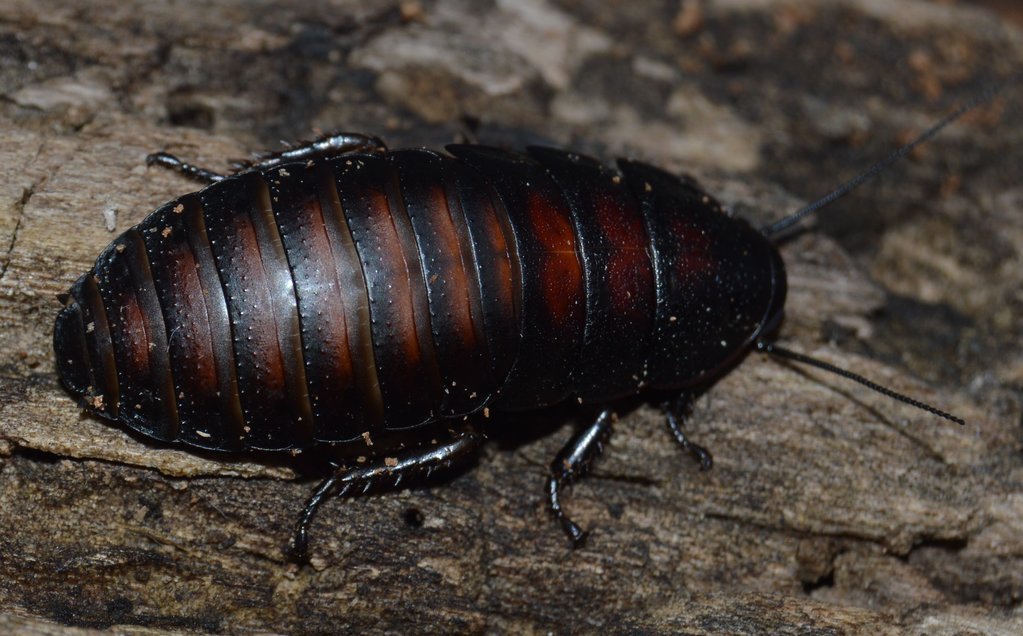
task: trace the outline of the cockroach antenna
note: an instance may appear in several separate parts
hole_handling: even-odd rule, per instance
[[[822,197],[787,216],[760,228],[765,236],[772,237],[799,223],[804,218],[828,206],[884,171],[894,163],[935,136],[943,129],[974,109],[987,102],[1011,85],[1023,80],[1023,73],[1019,73],[1000,83],[982,91],[935,123],[915,139],[897,149],[865,170]]]
[[[647,389],[679,391],[661,410],[676,442],[709,469],[711,455],[685,437],[681,418],[691,396],[678,388],[700,384],[754,346],[774,356],[827,369],[909,404],[961,423],[957,418],[826,363],[788,351],[757,337],[773,332],[783,314],[787,283],[777,234],[847,193],[992,95],[990,90],[820,201],[761,231],[721,211],[716,201],[692,183],[643,162],[621,159],[613,169],[592,158],[554,148],[531,147],[523,154],[475,144],[447,144],[445,154],[424,149],[391,150],[376,135],[339,131],[237,164],[231,174],[219,174],[160,151],[147,160],[203,182],[205,188],[172,200],[120,235],[72,285],[54,324],[55,359],[61,382],[89,412],[133,429],[145,437],[216,452],[319,452],[336,467],[306,501],[294,533],[292,558],[305,561],[310,524],[324,499],[390,489],[474,456],[482,437],[476,430],[491,409],[513,411],[546,408],[575,396],[581,404],[600,405],[600,416],[570,439],[551,464],[545,491],[550,509],[575,547],[587,536],[562,509],[561,488],[585,475],[611,430],[616,401]],[[373,447],[364,464],[345,466],[346,445],[361,440]],[[694,296],[691,280],[707,280]],[[134,344],[149,342],[140,359]],[[626,298],[629,311],[613,310]],[[693,250],[715,257],[704,262]]]
[[[817,200],[781,219],[762,227],[760,231],[767,237],[774,237],[796,225],[806,217],[824,208],[879,174],[920,145],[931,139],[943,129],[977,107],[989,101],[1007,87],[1023,78],[1022,72],[1001,83],[982,91],[935,123],[915,139],[897,149],[887,156]],[[871,381],[864,377],[826,362],[784,348],[762,339],[756,342],[757,350],[766,354],[804,364],[837,374],[898,401],[905,403],[961,425],[966,425],[964,420],[932,406],[899,393]]]
[[[966,421],[930,405],[894,391],[876,383],[862,376],[823,361],[786,349],[764,340],[758,340],[755,345],[758,351],[778,357],[790,360],[831,372],[860,384],[886,396],[956,423],[964,426]]]

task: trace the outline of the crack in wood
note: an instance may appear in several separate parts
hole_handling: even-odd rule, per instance
[[[13,257],[13,252],[16,246],[18,234],[21,228],[27,204],[33,195],[40,181],[36,181],[23,189],[22,195],[17,205],[17,218],[4,258],[3,262],[0,266],[0,283],[2,283],[5,277]]]

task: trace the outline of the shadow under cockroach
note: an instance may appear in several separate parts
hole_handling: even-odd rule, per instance
[[[896,399],[961,424],[960,419],[830,364],[778,346],[774,340],[784,316],[787,279],[777,243],[803,219],[854,189],[993,94],[990,90],[942,120],[921,136],[816,202],[762,229],[731,216],[693,180],[622,158],[612,167],[580,154],[534,146],[522,154],[481,145],[449,144],[446,154],[423,149],[390,150],[377,136],[340,132],[240,165],[224,176],[160,152],[148,159],[207,184],[204,189],[170,201],[116,239],[72,286],[55,324],[54,343],[61,382],[90,413],[119,423],[143,440],[175,445],[217,460],[242,459],[291,466],[304,475],[331,472],[316,488],[299,516],[291,552],[298,561],[308,558],[308,529],[319,506],[331,496],[351,496],[428,481],[436,472],[468,464],[486,435],[514,446],[544,434],[550,425],[523,413],[548,408],[560,423],[571,412],[591,416],[551,462],[544,490],[553,514],[574,546],[582,545],[587,534],[564,513],[560,498],[563,487],[586,474],[610,435],[616,411],[648,399],[662,410],[669,434],[705,469],[712,467],[711,453],[688,439],[683,426],[693,399],[753,350],[835,373]]]

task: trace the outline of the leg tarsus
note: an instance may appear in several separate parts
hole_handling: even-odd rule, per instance
[[[334,495],[333,491],[345,472],[343,468],[339,468],[335,473],[321,482],[314,491],[305,504],[297,522],[292,544],[289,551],[289,556],[295,561],[301,563],[308,563],[308,530],[315,515],[319,508],[326,499]],[[339,497],[347,493],[347,487],[343,490],[336,493]]]
[[[690,441],[684,431],[685,418],[692,406],[692,396],[687,393],[683,393],[675,400],[663,406],[666,422],[670,431],[683,450],[690,454],[700,465],[700,470],[705,471],[711,469],[713,464],[713,458],[709,451],[705,448]]]
[[[581,478],[588,472],[594,460],[601,454],[603,447],[610,435],[614,416],[611,410],[603,410],[592,424],[575,435],[559,452],[550,466],[550,474],[547,481],[547,491],[549,506],[574,548],[579,547],[584,544],[588,534],[569,518],[562,508],[559,495],[560,488]]]
[[[565,514],[561,506],[559,495],[560,482],[552,475],[548,477],[546,488],[550,508],[557,519],[563,530],[568,537],[573,548],[578,548],[584,545],[589,533],[585,531]]]
[[[240,161],[233,164],[234,174],[251,170],[263,170],[272,169],[285,163],[304,161],[358,152],[373,153],[385,152],[388,148],[379,137],[359,133],[331,132],[315,139],[281,151],[259,155],[252,161]],[[161,151],[146,156],[147,165],[158,165],[169,168],[196,180],[208,184],[224,180],[226,176],[185,162],[174,155]]]
[[[430,475],[436,468],[449,466],[456,460],[471,454],[479,444],[480,436],[473,428],[466,428],[450,441],[444,444],[427,448],[417,448],[408,451],[389,462],[383,458],[371,464],[350,469],[341,467],[319,484],[308,499],[297,521],[292,545],[289,551],[291,558],[298,562],[308,562],[308,540],[309,528],[320,506],[331,497],[359,496],[365,494],[388,478],[393,479],[390,487],[394,487],[408,476]]]
[[[162,151],[147,155],[146,161],[147,165],[159,165],[176,171],[188,177],[199,181],[208,184],[223,180],[225,176],[206,169],[189,164],[184,162],[174,155]]]

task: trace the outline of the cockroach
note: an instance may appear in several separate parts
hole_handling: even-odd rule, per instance
[[[707,469],[712,455],[688,439],[682,427],[691,396],[755,350],[829,370],[946,419],[962,420],[841,369],[782,348],[772,341],[782,320],[787,286],[785,267],[774,241],[789,228],[878,173],[995,92],[990,90],[943,119],[915,140],[811,205],[760,230],[729,214],[694,181],[633,160],[618,160],[615,168],[576,153],[532,146],[523,154],[480,145],[448,145],[444,154],[423,149],[390,151],[377,136],[342,132],[241,165],[229,177],[190,165],[162,151],[149,157],[149,163],[169,166],[208,185],[168,203],[114,240],[66,295],[53,332],[58,371],[64,385],[88,411],[158,440],[221,452],[343,450],[358,444],[370,461],[338,468],[316,488],[299,517],[291,549],[297,558],[306,558],[310,522],[324,499],[392,487],[471,455],[481,440],[475,424],[491,410],[536,410],[571,399],[600,408],[598,417],[571,439],[552,462],[545,489],[551,510],[574,546],[587,536],[563,511],[558,494],[564,485],[584,475],[610,435],[615,401],[648,389],[674,397],[663,405],[666,423],[677,442]]]

